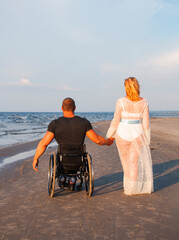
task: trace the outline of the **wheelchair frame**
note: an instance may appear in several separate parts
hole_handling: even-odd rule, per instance
[[[92,158],[90,154],[89,154],[85,151],[82,155],[81,153],[82,160],[82,164],[76,174],[72,174],[68,173],[67,174],[63,173],[60,173],[58,165],[60,162],[59,156],[64,154],[60,154],[59,152],[55,152],[50,155],[49,163],[48,176],[48,193],[50,197],[53,197],[54,195],[56,178],[62,176],[67,176],[72,177],[70,176],[75,176],[81,181],[79,185],[77,186],[77,190],[80,191],[83,189],[83,177],[85,180],[85,187],[87,196],[90,197],[93,195],[94,187],[94,173],[92,163]],[[73,157],[72,154],[70,154],[70,157]],[[73,155],[76,156],[76,154]]]

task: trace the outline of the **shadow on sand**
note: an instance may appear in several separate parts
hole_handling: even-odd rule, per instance
[[[179,182],[179,166],[178,168],[179,163],[179,159],[175,159],[177,160],[171,160],[167,162],[156,164],[153,167],[154,181],[154,190],[155,192],[163,189]],[[117,191],[123,188],[122,186],[123,182],[123,172],[116,172],[118,173],[109,174],[101,177],[95,180],[95,195],[99,195],[104,194],[111,192]]]
[[[170,160],[170,161],[158,164],[156,164],[153,166],[154,180],[154,190],[155,192],[161,190],[179,182],[179,166],[178,168],[179,163],[179,159],[175,159],[177,160]]]
[[[179,182],[179,166],[178,168],[179,163],[179,159],[175,159],[177,160],[171,160],[167,162],[157,164],[153,165],[154,183],[154,192],[159,191],[170,186]],[[109,174],[108,174],[99,178],[95,179],[94,184],[95,188],[94,191],[94,195],[101,195],[121,190],[123,187],[123,171],[115,173]],[[57,187],[54,194],[56,197],[61,195],[61,196],[70,194],[74,194],[78,192],[78,191],[71,192],[65,189],[63,190]],[[83,191],[85,191],[85,187],[83,185]]]
[[[95,191],[95,195],[100,195],[112,192],[117,191],[121,189],[122,189],[123,173],[124,172],[119,172],[111,174],[110,174],[103,176],[99,178],[94,181]]]

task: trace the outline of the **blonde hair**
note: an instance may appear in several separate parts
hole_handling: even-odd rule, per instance
[[[140,97],[140,86],[137,79],[134,77],[130,77],[126,79],[125,80],[124,84],[125,86],[126,94],[129,99],[133,101],[138,101]]]

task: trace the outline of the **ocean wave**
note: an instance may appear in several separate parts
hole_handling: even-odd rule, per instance
[[[44,131],[42,132],[13,132],[6,134],[9,135],[29,135],[40,134],[44,133]]]
[[[0,132],[0,137],[5,136],[7,134],[4,132]]]
[[[17,122],[15,123],[20,122],[26,122],[27,116],[26,116],[12,115],[8,117],[8,121],[9,120],[13,122]]]
[[[33,132],[31,128],[30,130],[28,129],[23,129],[25,130],[19,129],[21,130],[12,130],[6,131],[2,134],[5,135],[20,135],[35,134],[40,134],[45,132],[45,129],[42,130],[44,131],[39,131],[39,129],[34,129]]]
[[[150,113],[150,117],[179,117],[179,111],[151,111]]]
[[[0,146],[8,145],[21,142],[27,142],[42,137],[46,131],[49,123],[54,119],[56,119],[62,116],[62,112],[56,113],[57,112],[47,113],[30,112],[26,113],[8,113],[4,112],[0,114]],[[77,112],[76,115],[87,119],[91,122],[95,122],[108,120],[112,120],[114,113],[112,112]],[[179,111],[151,111],[150,114],[151,117],[179,117]]]

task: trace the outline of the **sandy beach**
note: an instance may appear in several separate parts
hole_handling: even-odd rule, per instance
[[[61,239],[120,239],[124,240],[131,239],[146,240],[157,239],[170,239],[175,240],[179,239],[179,128],[179,118],[151,118],[151,125],[152,132],[151,151],[153,163],[154,179],[154,193],[147,195],[128,196],[124,195],[122,186],[123,174],[120,161],[115,143],[111,147],[103,146],[98,146],[86,138],[87,151],[92,155],[95,174],[95,186],[94,195],[88,199],[84,188],[82,192],[71,192],[67,190],[61,190],[56,186],[54,197],[50,198],[47,192],[47,181],[48,165],[50,152],[55,151],[55,148],[49,148],[40,159],[39,170],[37,174],[32,168],[32,157],[15,162],[6,166],[0,170],[0,239],[20,240]],[[1,158],[6,158],[22,152],[34,149],[37,145],[38,141],[13,146],[8,148],[0,149],[0,154]],[[94,123],[95,131],[101,135],[105,136],[110,123],[110,121],[99,122]]]

